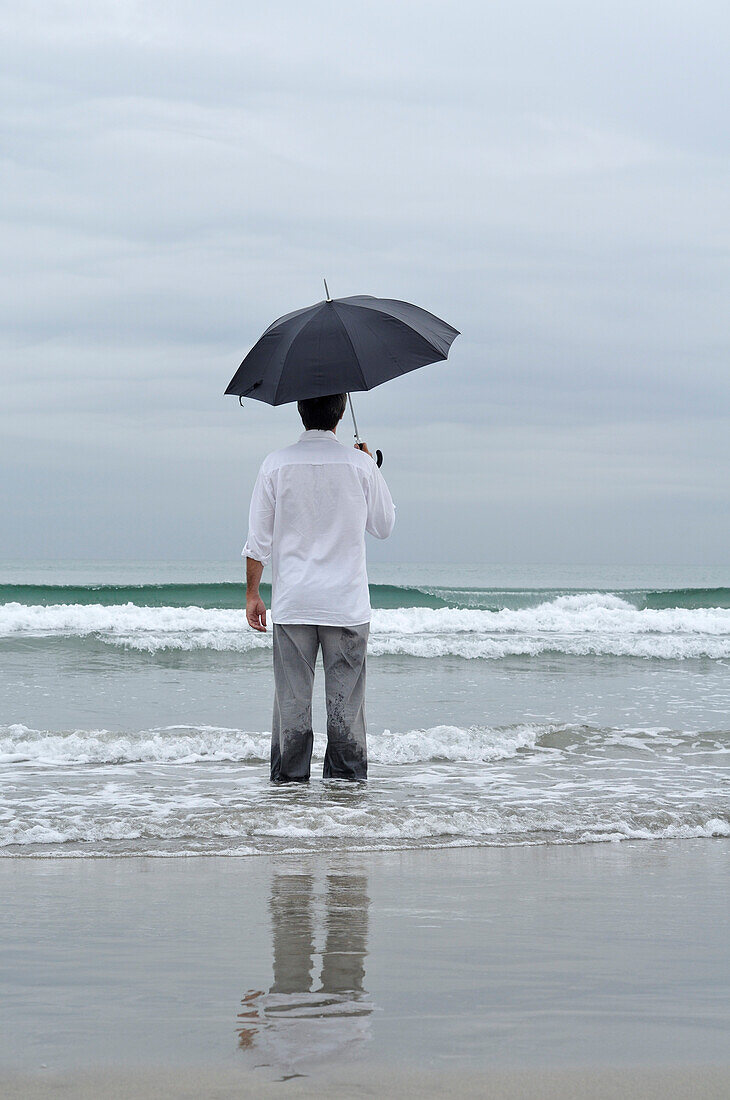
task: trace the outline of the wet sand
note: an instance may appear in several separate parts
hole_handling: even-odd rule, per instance
[[[58,860],[0,860],[0,1068],[0,1095],[4,1097],[212,1097],[256,1095],[450,1095],[618,1097],[724,1096],[728,1094],[730,990],[727,841],[720,840],[500,849],[472,849],[302,857]]]
[[[354,1068],[334,1074],[316,1084],[306,1079],[291,1079],[284,1082],[252,1081],[231,1070],[225,1072],[215,1068],[180,1071],[112,1072],[89,1074],[52,1075],[43,1078],[24,1076],[0,1078],[1,1095],[9,1100],[98,1100],[198,1100],[203,1097],[227,1100],[243,1097],[320,1097],[325,1100],[347,1097],[402,1097],[406,1100],[435,1097],[496,1098],[500,1100],[676,1100],[725,1100],[730,1092],[730,1073],[716,1069],[631,1070],[603,1069],[467,1073],[457,1070],[447,1073]]]

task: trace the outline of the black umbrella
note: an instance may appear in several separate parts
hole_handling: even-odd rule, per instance
[[[460,333],[449,324],[423,309],[409,303],[365,295],[331,299],[325,282],[326,300],[281,317],[267,329],[242,362],[224,393],[258,400],[275,405],[336,393],[364,391],[427,364],[446,359],[452,342]],[[356,442],[360,442],[350,397]]]

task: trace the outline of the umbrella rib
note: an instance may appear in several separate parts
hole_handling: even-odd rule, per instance
[[[418,367],[412,367],[405,371],[402,370],[399,360],[392,352],[380,332],[362,317],[361,321],[367,328],[372,337],[382,348],[383,357],[392,363],[398,372],[390,377],[399,377]],[[435,347],[426,337],[399,318],[394,317],[383,310],[371,310],[369,312],[376,312],[388,317],[414,334],[438,357],[429,361],[433,362],[446,359],[447,355],[440,349]],[[366,389],[374,388],[366,384]]]
[[[413,332],[427,344],[441,355],[444,359],[448,358],[448,352],[452,343],[460,333],[446,322],[439,318],[435,318],[450,329],[454,334],[447,347],[446,353],[444,353],[442,348],[437,346],[429,337],[425,335],[407,321],[384,309],[376,305],[364,304],[360,308],[368,310],[369,312],[385,316]]]
[[[271,324],[253,346],[238,368],[225,392],[227,394],[232,393],[236,395],[238,391],[231,388],[239,380],[239,375],[243,370],[249,358],[260,346],[265,337],[279,326],[292,322],[298,315],[308,311],[300,310],[279,319]],[[256,379],[256,374],[264,374],[271,364],[271,360],[278,354],[279,349],[275,347],[270,351],[265,364],[259,363],[255,369],[249,366],[247,373],[251,372],[247,381],[253,376],[254,382],[248,386],[248,394],[262,379]],[[287,335],[290,348],[293,341],[306,324],[306,320],[298,327],[294,327],[294,331]]]
[[[276,385],[274,392],[272,404],[276,406],[280,387],[285,370],[287,362],[295,341],[316,318],[319,311],[312,316],[308,317],[304,323],[297,330],[293,335],[286,353],[283,358]]]
[[[333,308],[336,316],[341,328],[345,335],[352,352],[353,356],[365,390],[369,388],[366,380],[356,351],[348,330],[334,303]]]

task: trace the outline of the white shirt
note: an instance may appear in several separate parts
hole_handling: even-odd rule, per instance
[[[332,431],[308,430],[292,445],[268,455],[260,468],[251,499],[248,538],[241,555],[272,565],[272,596],[271,619],[273,623],[352,626],[370,622],[371,613],[366,567],[365,531],[382,540],[390,535],[395,522],[395,510],[388,487],[373,458],[358,449],[341,444]]]

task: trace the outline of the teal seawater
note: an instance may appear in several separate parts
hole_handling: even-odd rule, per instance
[[[728,770],[730,743],[730,568],[371,564],[371,676],[368,703],[371,785],[348,792],[319,781],[326,726],[320,672],[314,702],[315,764],[310,788],[289,792],[270,788],[268,776],[272,697],[271,638],[245,629],[240,562],[208,563],[6,563],[0,576],[0,858],[221,855],[496,845],[573,844],[603,841],[730,837]]]
[[[111,606],[128,604],[149,607],[239,608],[245,606],[245,591],[242,583],[225,582],[221,583],[202,583],[49,585],[35,584],[0,584],[0,604],[7,603],[41,606],[65,604]],[[370,584],[371,606],[381,609],[420,607],[436,609],[447,607],[493,610],[531,607],[558,597],[578,594],[589,590],[573,588],[480,588]],[[703,588],[611,590],[613,593],[639,609],[698,608],[730,608],[730,587]],[[263,584],[262,597],[270,604],[270,585]]]

